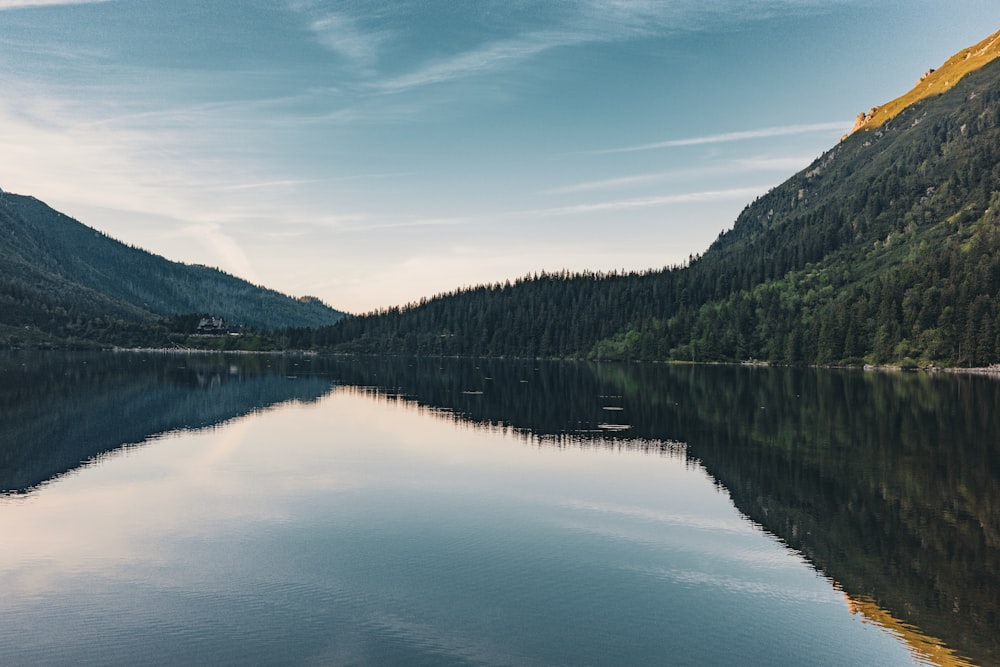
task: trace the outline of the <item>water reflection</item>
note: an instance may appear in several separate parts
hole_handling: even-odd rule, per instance
[[[213,426],[239,416],[292,400],[313,401],[330,390],[330,380],[306,373],[299,378],[300,368],[308,365],[308,358],[271,356],[110,353],[51,353],[15,353],[0,356],[0,493],[24,493],[105,454],[172,431]]]
[[[337,384],[386,402],[405,402],[442,421],[518,436],[533,447],[621,448],[683,458],[704,468],[743,514],[798,552],[843,590],[853,611],[906,641],[917,659],[932,664],[1000,664],[1000,383],[976,377],[731,367],[637,366],[479,360],[244,357],[190,357],[167,355],[48,355],[10,355],[0,360],[0,490],[21,493],[117,447],[177,429],[204,427],[287,400],[312,401]]]
[[[899,619],[886,625],[914,644],[916,655],[945,664],[962,664],[950,648],[926,649],[942,643],[980,664],[1000,664],[1000,383],[980,377],[765,368],[570,364],[476,360],[365,360],[340,361],[336,377],[378,396],[406,397],[446,418],[500,431],[509,429],[534,443],[655,449],[685,446],[687,457],[701,463],[744,514],[806,556],[817,569],[841,584],[858,608],[874,619]],[[629,427],[621,432],[604,429],[610,400],[618,423]]]
[[[874,600],[867,598],[851,598],[847,596],[850,611],[863,617],[869,622],[903,639],[910,648],[914,656],[923,664],[945,667],[972,667],[972,663],[962,657],[940,640],[929,636],[918,628],[896,618],[889,612],[879,606]]]

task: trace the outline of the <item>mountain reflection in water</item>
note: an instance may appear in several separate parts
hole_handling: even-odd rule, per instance
[[[357,359],[338,362],[337,380],[377,395],[402,397],[433,409],[445,418],[518,433],[537,445],[594,445],[652,450],[683,447],[689,460],[699,462],[732,499],[739,511],[807,557],[816,569],[843,587],[855,611],[909,641],[919,659],[940,664],[1000,664],[1000,383],[985,377],[757,367],[634,365],[442,359]],[[617,422],[629,428],[620,432],[601,430],[613,401]]]
[[[116,449],[144,442],[155,436],[177,430],[204,428],[290,400],[313,401],[329,391],[331,381],[311,375],[294,376],[307,359],[269,355],[200,355],[149,353],[49,353],[6,353],[0,359],[0,493],[23,493]]]
[[[493,430],[513,431],[533,446],[618,447],[681,456],[705,469],[745,515],[797,551],[845,592],[853,612],[903,638],[919,661],[944,665],[1000,663],[1000,383],[980,377],[741,367],[590,364],[527,361],[125,354],[25,354],[5,355],[0,362],[0,492],[22,494],[102,454],[177,429],[202,428],[285,401],[314,401],[339,384],[382,400],[410,402],[441,419]]]
[[[926,635],[918,628],[896,618],[873,600],[866,598],[853,599],[848,596],[848,604],[851,611],[864,617],[866,621],[872,623],[901,638],[907,643],[912,653],[921,663],[943,667],[969,667],[973,665],[940,640]]]

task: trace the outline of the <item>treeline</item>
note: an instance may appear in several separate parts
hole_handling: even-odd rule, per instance
[[[282,337],[292,347],[349,352],[705,361],[755,360],[794,364],[817,364],[988,365],[1000,359],[1000,60],[962,79],[950,92],[913,106],[882,127],[853,134],[801,172],[748,206],[730,230],[687,266],[630,274],[542,274],[507,283],[464,289],[421,302],[345,320],[328,328],[287,330]]]
[[[685,265],[635,273],[541,273],[510,282],[462,289],[411,304],[317,326],[339,315],[314,299],[293,300],[205,267],[187,267],[117,243],[31,199],[0,192],[0,228],[8,242],[0,248],[0,345],[198,346],[225,349],[307,349],[335,352],[470,356],[706,361],[761,361],[790,364],[872,364],[982,366],[1000,362],[1000,64],[998,60],[967,76],[947,93],[912,106],[881,127],[854,133],[804,170],[746,207],[730,230]],[[176,313],[210,313],[242,327],[238,337],[195,338],[174,318]]]
[[[614,336],[635,312],[657,312],[661,298],[671,298],[660,291],[673,287],[662,273],[607,275],[543,274],[513,282],[466,289],[419,303],[366,316],[346,319],[337,325],[313,330],[288,330],[285,334],[291,347],[330,349],[355,352],[387,352],[412,354],[468,355],[531,357],[585,356],[599,337]]]

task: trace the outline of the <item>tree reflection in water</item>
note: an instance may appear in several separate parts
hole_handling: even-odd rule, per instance
[[[21,353],[0,358],[0,492],[22,494],[102,454],[178,429],[202,428],[289,400],[314,401],[339,384],[384,400],[411,402],[441,418],[516,433],[534,446],[620,447],[686,458],[706,470],[745,515],[797,551],[844,591],[854,612],[904,638],[920,659],[939,664],[1000,664],[1000,383],[983,377],[755,367],[592,364],[501,360],[189,355]]]

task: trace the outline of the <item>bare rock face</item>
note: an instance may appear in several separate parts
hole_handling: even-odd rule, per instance
[[[868,112],[860,112],[856,118],[855,123],[850,133],[856,132],[859,129],[867,124],[872,119],[879,108],[879,107],[872,107]]]

